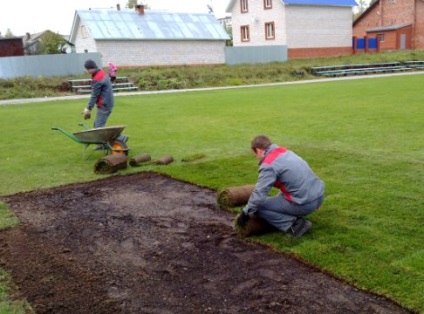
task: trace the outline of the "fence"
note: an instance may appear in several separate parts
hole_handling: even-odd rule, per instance
[[[225,54],[226,64],[233,65],[238,64],[251,63],[249,64],[256,63],[284,62],[288,59],[287,49],[287,45],[282,46],[266,46],[244,47],[225,47]]]
[[[0,79],[7,79],[22,76],[30,76],[34,77],[43,76],[67,76],[83,74],[85,72],[83,66],[86,59],[93,59],[97,64],[101,65],[101,57],[100,53],[74,53],[72,54],[42,55],[30,56],[6,57],[0,58]],[[288,59],[288,50],[286,45],[280,45],[278,46],[231,47],[225,47],[225,63],[229,65],[266,63],[277,62],[286,62]],[[352,44],[353,54],[365,52],[379,52],[379,43],[377,38],[359,38],[353,37]]]
[[[66,76],[77,75],[85,73],[84,62],[88,59],[93,59],[100,67],[101,63],[101,58],[100,53],[89,53],[77,54],[65,54],[43,55],[28,56],[6,57],[0,57],[0,79],[9,79],[21,76],[30,76],[34,77],[43,76],[49,77],[54,76]]]
[[[367,53],[374,52],[379,52],[379,42],[378,38],[369,38],[366,36],[362,38],[357,38],[355,35],[352,39],[352,44],[353,54]]]

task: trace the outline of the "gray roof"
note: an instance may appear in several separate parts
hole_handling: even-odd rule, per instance
[[[140,14],[136,11],[130,10],[112,10],[80,10],[76,11],[71,36],[71,41],[75,40],[77,30],[75,28],[80,20],[89,31],[92,37],[96,40],[228,40],[230,37],[214,15],[205,13],[180,13],[162,12],[146,10],[144,14]]]
[[[412,26],[412,24],[410,23],[403,23],[401,24],[396,24],[388,26],[377,27],[375,28],[367,29],[366,32],[378,32],[387,31],[391,31],[399,29],[410,26]]]

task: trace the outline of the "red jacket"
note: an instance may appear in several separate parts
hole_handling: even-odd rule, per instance
[[[113,89],[108,75],[103,71],[103,70],[99,69],[93,73],[92,78],[91,86],[92,88],[91,97],[87,108],[91,111],[95,104],[97,108],[101,108],[105,109],[112,110],[114,103]]]

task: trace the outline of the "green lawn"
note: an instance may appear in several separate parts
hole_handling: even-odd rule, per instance
[[[422,91],[424,74],[362,79],[222,90],[116,97],[116,107],[108,124],[126,124],[125,134],[129,135],[130,156],[148,152],[154,159],[171,154],[176,161],[168,166],[147,165],[118,172],[123,174],[149,170],[164,172],[178,178],[215,189],[254,183],[257,175],[257,163],[249,148],[251,138],[260,133],[269,135],[273,141],[293,150],[303,157],[326,183],[326,197],[321,211],[310,216],[313,223],[313,232],[299,239],[288,239],[281,234],[275,233],[256,238],[282,251],[291,253],[360,287],[384,295],[415,311],[424,313],[424,236],[422,230],[424,219],[424,95]],[[74,142],[50,127],[59,127],[72,132],[80,130],[78,123],[82,122],[80,113],[86,104],[86,99],[34,104],[0,106],[0,128],[3,136],[0,153],[0,195],[96,179],[104,177],[93,173],[93,164],[102,154],[98,151],[88,160],[83,159],[83,145]],[[0,218],[1,226],[14,221],[6,211],[2,211]],[[206,157],[190,162],[181,161],[198,155]]]

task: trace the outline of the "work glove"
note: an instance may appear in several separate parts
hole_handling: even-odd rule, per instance
[[[91,117],[91,111],[89,109],[85,108],[83,112],[81,113],[83,116],[85,120],[90,119]]]
[[[240,228],[242,229],[246,228],[247,222],[249,221],[250,217],[242,211],[239,215],[236,220],[236,225]]]

